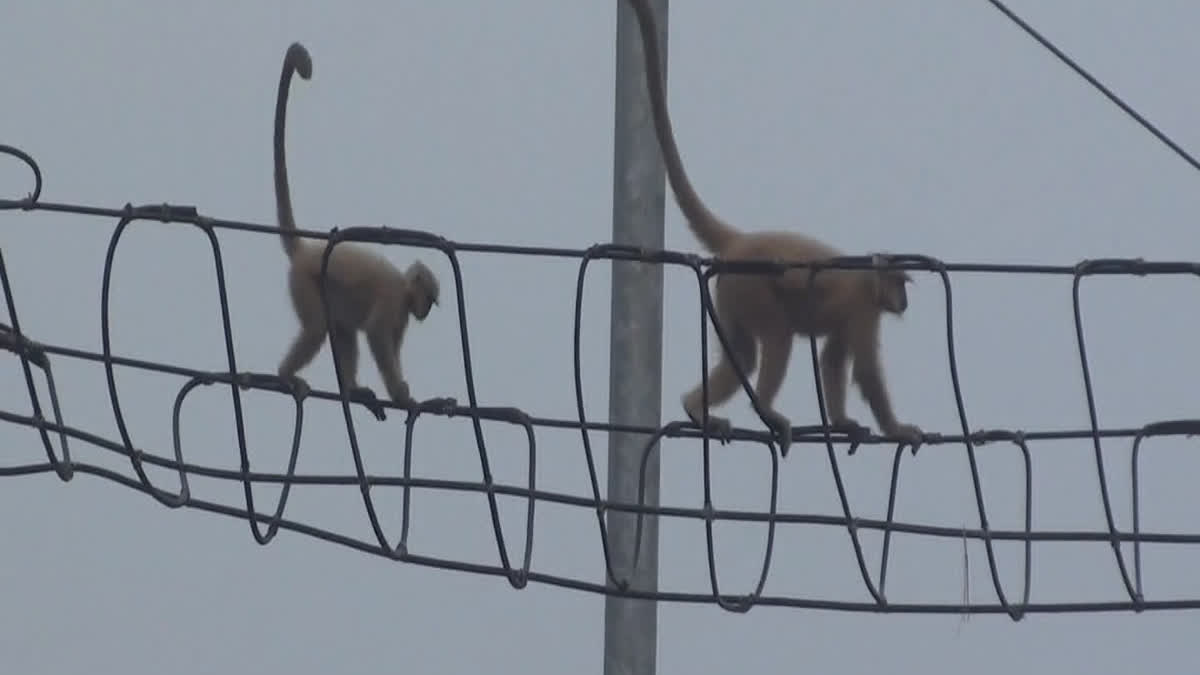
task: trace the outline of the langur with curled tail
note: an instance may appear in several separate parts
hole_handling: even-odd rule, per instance
[[[710,406],[727,401],[740,386],[733,360],[749,376],[759,367],[755,393],[763,409],[763,415],[780,440],[781,450],[786,454],[791,434],[791,422],[772,406],[784,380],[796,334],[826,338],[818,361],[828,416],[833,427],[858,430],[863,428],[846,414],[847,362],[853,360],[852,375],[884,434],[912,444],[919,443],[923,432],[916,426],[900,422],[893,411],[886,386],[880,354],[880,326],[883,313],[901,316],[908,306],[906,286],[912,279],[904,270],[827,268],[812,276],[809,269],[792,268],[779,275],[725,273],[716,276],[715,316],[732,347],[708,374]],[[842,255],[838,250],[812,238],[789,232],[745,232],[722,220],[705,205],[684,170],[668,114],[660,47],[649,0],[628,0],[636,14],[642,36],[649,98],[655,128],[670,185],[690,228],[705,248],[722,260],[757,260],[787,262],[814,262]],[[703,392],[699,384],[682,397],[683,408],[695,423],[702,424]],[[731,427],[728,419],[709,415],[709,429],[726,435]]]
[[[344,390],[358,398],[375,399],[372,389],[357,384],[358,331],[363,331],[391,401],[404,405],[414,402],[402,371],[399,355],[410,315],[422,321],[438,302],[439,284],[433,272],[418,259],[402,272],[380,255],[359,245],[345,242],[334,247],[328,263],[326,281],[333,353],[338,362]],[[274,123],[274,175],[278,221],[284,251],[289,259],[288,286],[293,306],[301,328],[279,366],[277,374],[293,383],[304,383],[296,374],[318,354],[327,332],[326,311],[320,288],[320,273],[324,246],[301,241],[294,233],[296,227],[290,197],[284,148],[285,118],[291,77],[294,72],[307,81],[312,75],[312,57],[300,43],[293,43],[286,52],[279,84]]]

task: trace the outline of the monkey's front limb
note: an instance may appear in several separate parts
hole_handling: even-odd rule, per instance
[[[779,444],[781,457],[786,457],[789,451],[792,438],[792,426],[790,420],[785,416],[772,408],[768,408],[764,411],[763,416],[768,426],[776,437]]]
[[[417,402],[412,398],[406,381],[399,378],[395,378],[390,381],[385,383],[392,401],[401,405],[410,405]]]
[[[411,397],[408,385],[404,378],[398,354],[400,346],[398,342],[393,342],[389,333],[380,326],[375,326],[367,332],[369,346],[375,360],[380,375],[383,380],[390,399],[396,404],[409,406],[416,402]]]
[[[894,422],[886,428],[882,429],[884,435],[895,438],[903,442],[913,446],[914,454],[916,449],[922,442],[924,437],[924,433],[918,426],[906,423]]]
[[[914,425],[899,422],[894,413],[888,394],[881,367],[877,359],[864,359],[855,363],[853,374],[883,434],[913,445],[915,450],[923,438],[923,431]]]

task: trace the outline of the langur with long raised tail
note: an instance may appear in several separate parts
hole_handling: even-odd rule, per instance
[[[274,123],[274,173],[277,213],[283,248],[289,259],[288,289],[301,328],[278,367],[278,375],[292,382],[303,382],[296,374],[318,354],[327,333],[326,310],[332,322],[331,341],[345,390],[356,397],[375,398],[371,389],[357,383],[358,331],[365,333],[370,350],[393,403],[410,404],[414,402],[404,377],[399,356],[410,315],[422,321],[438,302],[439,284],[431,270],[418,259],[402,273],[385,258],[361,245],[343,242],[332,249],[326,275],[328,309],[322,301],[320,274],[324,246],[301,241],[294,233],[296,227],[290,197],[284,147],[285,118],[291,77],[294,72],[307,81],[312,75],[312,61],[308,52],[300,43],[293,43],[286,52],[279,84]]]
[[[718,405],[728,400],[740,386],[734,362],[749,376],[758,368],[755,394],[785,454],[790,443],[791,421],[772,406],[784,380],[795,335],[825,337],[819,360],[827,414],[833,426],[857,430],[863,428],[846,414],[847,362],[853,361],[852,375],[884,434],[915,445],[923,435],[917,426],[898,421],[888,395],[880,352],[880,327],[882,314],[902,315],[908,306],[906,286],[912,280],[904,270],[835,268],[821,270],[813,277],[808,269],[792,268],[778,275],[726,273],[717,275],[715,298],[716,319],[731,343],[731,353],[724,352],[707,377],[709,405]],[[817,262],[842,255],[837,249],[797,232],[746,232],[721,219],[705,205],[685,172],[669,118],[658,38],[651,8],[646,0],[628,0],[635,11],[642,35],[652,117],[675,200],[700,244],[722,260],[754,260],[792,262]],[[682,397],[683,408],[694,422],[701,425],[703,391],[699,384]],[[729,419],[709,415],[709,429],[724,434],[730,430]]]

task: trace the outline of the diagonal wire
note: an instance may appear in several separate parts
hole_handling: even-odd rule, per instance
[[[1194,168],[1200,171],[1200,163],[1190,154],[1105,85],[1010,9],[1000,0],[986,0],[993,6],[1083,78],[1127,114]]]

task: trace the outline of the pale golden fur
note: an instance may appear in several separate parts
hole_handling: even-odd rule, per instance
[[[916,443],[922,434],[918,427],[898,421],[890,403],[879,352],[880,319],[883,312],[901,315],[907,307],[906,284],[911,280],[905,272],[876,269],[825,269],[812,278],[809,269],[795,268],[780,275],[726,273],[717,276],[715,298],[717,320],[730,341],[733,353],[748,377],[760,365],[755,391],[769,424],[779,436],[784,453],[790,440],[790,420],[772,407],[787,372],[795,334],[826,338],[819,359],[827,413],[832,425],[843,428],[861,428],[846,412],[847,361],[853,359],[853,377],[884,434]],[[838,250],[813,238],[789,232],[742,232],[708,209],[687,177],[673,133],[668,112],[658,39],[651,9],[645,0],[629,0],[641,28],[652,114],[670,185],[682,212],[700,243],[722,260],[748,259],[811,262],[842,255]],[[708,376],[710,405],[719,405],[729,399],[741,386],[728,354],[724,353]],[[703,391],[699,384],[681,398],[685,411],[694,422],[702,423]],[[726,433],[730,426],[727,419],[709,415],[710,428]]]
[[[333,248],[327,268],[326,280],[328,301],[333,327],[334,354],[338,359],[345,390],[358,396],[375,397],[370,389],[357,384],[358,331],[363,331],[390,398],[397,403],[411,403],[412,399],[402,371],[399,355],[410,314],[422,321],[438,301],[439,285],[432,271],[418,260],[402,273],[383,257],[363,246],[351,243],[340,243]],[[279,365],[278,375],[293,381],[300,380],[295,374],[316,356],[326,336],[326,317],[319,284],[324,245],[302,241],[294,235],[281,232],[283,249],[289,258],[288,287],[294,310],[301,324],[300,331]],[[306,48],[294,42],[286,52],[279,85],[274,122],[274,163],[277,216],[280,230],[294,231],[296,227],[291,204],[284,149],[285,117],[291,76],[294,71],[306,80],[311,78],[312,62]]]

